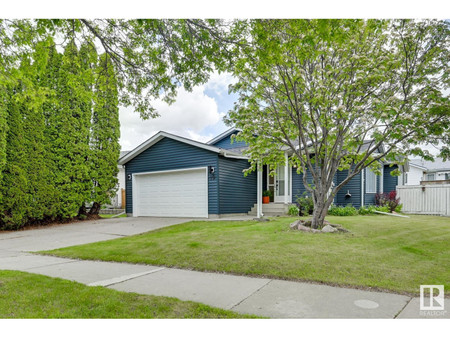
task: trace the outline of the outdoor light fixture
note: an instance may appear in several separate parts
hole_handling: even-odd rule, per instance
[[[128,174],[127,177],[128,180],[131,180],[132,176],[131,174]]]
[[[350,190],[348,190],[345,196],[345,198],[351,198],[352,195],[351,194],[349,191]]]
[[[209,172],[210,174],[214,174],[215,170],[215,167],[211,166],[209,166]]]

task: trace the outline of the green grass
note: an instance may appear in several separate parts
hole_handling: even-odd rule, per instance
[[[85,259],[152,264],[207,271],[215,271],[246,275],[271,277],[285,279],[314,281],[356,287],[367,287],[403,293],[418,294],[420,284],[444,284],[446,289],[450,289],[450,218],[412,215],[410,219],[377,215],[373,216],[327,217],[330,222],[341,224],[352,232],[348,234],[315,234],[289,230],[289,224],[296,218],[277,218],[269,222],[243,221],[195,221],[169,227],[143,234],[124,238],[55,250],[46,252],[48,254]]]
[[[174,298],[143,295],[121,292],[101,287],[89,287],[79,283],[35,274],[14,271],[0,270],[0,318],[254,318],[254,316],[241,315],[230,311],[214,308],[200,303],[181,301]]]
[[[100,214],[98,215],[102,218],[112,218],[112,217],[117,215],[114,214]],[[121,215],[114,218],[123,218],[127,217],[126,213]]]

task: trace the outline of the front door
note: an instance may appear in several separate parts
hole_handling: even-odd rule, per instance
[[[290,202],[291,178],[290,171],[291,173],[291,169],[289,166],[288,174],[286,178],[285,171],[285,166],[279,166],[276,168],[275,183],[275,187],[274,202],[277,203],[285,203],[285,195],[287,195],[287,201]],[[285,180],[288,180],[287,184],[288,188],[286,192],[285,184]]]

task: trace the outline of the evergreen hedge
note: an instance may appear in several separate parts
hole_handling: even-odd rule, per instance
[[[119,139],[120,133],[117,83],[113,66],[106,55],[98,55],[91,44],[77,46],[74,40],[68,43],[62,53],[58,51],[52,39],[36,43],[32,56],[22,59],[17,68],[14,80],[0,78],[0,200],[0,228],[8,230],[18,229],[26,225],[52,221],[60,221],[77,217],[87,217],[86,205],[93,206],[89,214],[97,214],[102,205],[109,203],[117,188],[117,163],[120,152]]]

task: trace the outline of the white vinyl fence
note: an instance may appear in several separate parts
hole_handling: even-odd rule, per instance
[[[406,213],[450,216],[450,184],[445,184],[439,185],[404,186],[397,186],[398,197],[403,205],[402,211]]]

